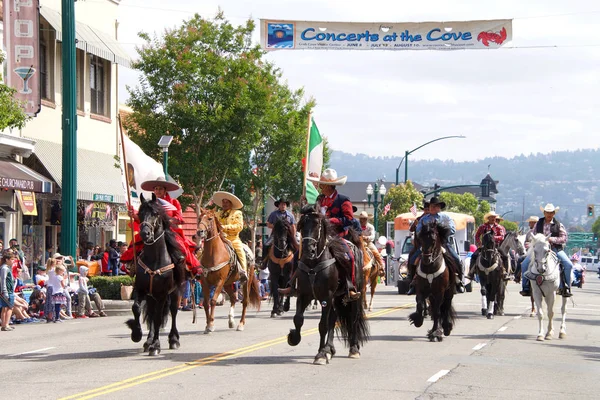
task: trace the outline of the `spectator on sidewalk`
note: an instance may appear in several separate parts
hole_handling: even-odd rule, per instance
[[[96,317],[100,316],[105,318],[107,316],[104,310],[104,305],[100,296],[94,288],[89,288],[88,285],[89,278],[87,276],[89,269],[84,266],[79,266],[79,288],[77,292],[79,302],[78,305],[78,318]],[[99,312],[98,314],[93,311],[91,304],[91,300],[92,298]]]
[[[10,331],[15,328],[9,327],[9,324],[14,306],[14,283],[13,276],[11,271],[13,259],[16,257],[15,253],[10,250],[3,252],[0,262],[0,306],[1,310],[0,317],[2,321],[1,327],[1,331]]]
[[[53,257],[56,261],[56,266],[63,266],[63,293],[67,301],[65,305],[66,311],[66,319],[73,319],[72,312],[72,298],[70,289],[69,284],[70,284],[69,275],[67,271],[67,267],[65,263],[65,257],[59,253],[54,253]],[[69,259],[71,266],[74,265],[72,258]]]
[[[117,250],[117,242],[114,238],[109,241],[108,253],[109,263],[109,271],[112,276],[118,276],[119,264],[120,255]]]

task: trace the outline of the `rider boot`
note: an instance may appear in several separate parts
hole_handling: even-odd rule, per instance
[[[361,298],[361,292],[357,290],[356,289],[353,284],[350,277],[346,279],[347,291],[347,300],[350,301],[355,301]]]
[[[470,262],[470,267],[468,272],[466,276],[465,277],[471,281],[475,280],[474,279],[475,270],[476,266],[476,261],[477,257],[471,257]]]
[[[416,266],[410,263],[407,267],[407,271],[408,270],[406,279],[410,281],[409,288],[406,294],[407,295],[414,295],[416,294],[415,285],[415,272]]]

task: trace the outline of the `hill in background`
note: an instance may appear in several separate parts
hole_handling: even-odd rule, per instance
[[[513,211],[504,217],[521,223],[522,216],[541,215],[539,206],[549,202],[562,208],[556,216],[567,225],[581,225],[590,228],[593,218],[587,218],[587,204],[597,204],[600,197],[600,190],[596,177],[600,175],[600,150],[576,150],[555,152],[548,154],[523,155],[512,158],[494,157],[471,162],[461,162],[434,160],[409,161],[408,179],[426,186],[432,186],[436,183],[442,186],[466,184],[479,184],[489,171],[492,177],[498,181],[497,212],[501,214],[508,211]],[[350,181],[373,181],[385,175],[386,182],[394,183],[396,169],[402,157],[371,157],[364,154],[351,154],[333,150],[330,161],[331,167],[336,169],[340,175],[347,175]],[[404,164],[400,171],[400,183],[404,178]],[[597,213],[600,214],[600,203],[597,207]]]

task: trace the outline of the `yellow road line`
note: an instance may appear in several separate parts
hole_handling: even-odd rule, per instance
[[[75,394],[61,399],[63,400],[79,399],[77,400],[89,399],[114,392],[122,390],[148,382],[190,370],[198,367],[233,358],[268,347],[287,342],[287,335],[251,345],[230,351],[210,356],[173,367],[163,369],[140,375],[107,385],[97,388]],[[409,308],[414,306],[414,304],[406,304],[375,312],[368,315],[369,319],[388,314],[403,309]],[[303,336],[311,335],[318,332],[318,328],[313,328],[302,332]]]

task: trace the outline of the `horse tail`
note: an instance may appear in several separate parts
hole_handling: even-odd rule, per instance
[[[356,343],[362,346],[365,343],[370,339],[369,327],[364,310],[362,298],[361,299],[344,304],[343,299],[339,297],[335,299],[336,305],[335,309],[337,316],[336,326],[338,335],[343,340],[346,345],[352,345]]]
[[[254,267],[251,267],[248,273],[248,283],[247,281],[249,295],[248,298],[250,306],[260,311],[261,301],[260,291],[258,279],[254,271]]]

